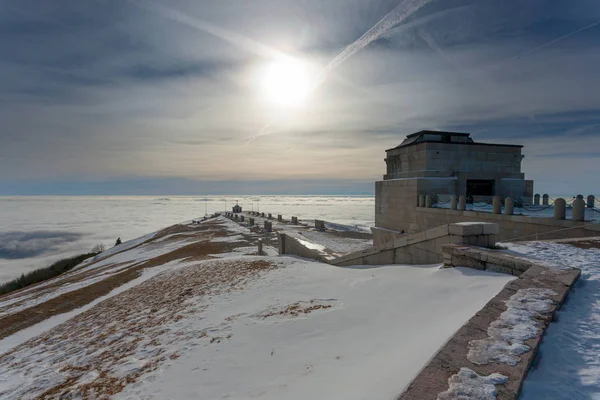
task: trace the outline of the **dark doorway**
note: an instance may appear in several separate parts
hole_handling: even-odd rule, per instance
[[[474,201],[484,201],[488,200],[487,198],[495,196],[495,180],[467,180],[467,200],[470,204]]]

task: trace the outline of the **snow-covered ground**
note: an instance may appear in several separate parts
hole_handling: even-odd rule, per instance
[[[437,266],[393,266],[365,269],[340,268],[288,258],[276,258],[284,267],[273,270],[244,290],[213,297],[202,314],[187,321],[192,329],[205,329],[229,337],[216,343],[192,341],[171,344],[176,350],[185,349],[180,358],[167,368],[150,373],[138,382],[126,388],[117,398],[135,399],[194,398],[221,399],[243,399],[250,398],[273,399],[338,398],[353,399],[389,399],[399,394],[446,340],[508,282],[512,277],[463,269],[441,269]]]
[[[586,400],[600,399],[600,249],[596,248],[581,249],[570,245],[545,242],[532,242],[525,244],[508,244],[510,250],[550,262],[562,262],[581,269],[583,274],[570,293],[567,301],[558,312],[556,321],[550,325],[539,349],[538,359],[529,373],[524,383],[521,400],[555,399]]]
[[[95,398],[106,395],[129,399],[202,398],[244,399],[256,397],[266,399],[344,398],[349,399],[389,399],[401,393],[404,388],[453,333],[514,277],[462,268],[442,269],[438,266],[391,266],[355,268],[342,268],[295,258],[274,256],[274,249],[266,245],[267,256],[249,255],[256,251],[246,243],[233,251],[215,254],[216,258],[187,258],[148,268],[143,275],[80,309],[51,318],[5,338],[0,345],[0,398],[59,397],[64,394],[76,397]],[[241,236],[253,241],[250,230],[222,217],[213,222],[217,228],[227,230],[228,236],[218,235],[212,241]],[[140,258],[143,245],[112,256],[101,263],[129,252]],[[158,250],[151,246],[170,244],[173,237],[148,246],[149,254]],[[179,240],[185,242],[189,239],[185,233]]]

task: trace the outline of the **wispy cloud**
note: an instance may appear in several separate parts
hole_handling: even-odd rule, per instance
[[[5,56],[0,64],[0,119],[0,185],[20,180],[65,182],[108,181],[151,178],[208,180],[213,181],[303,179],[377,180],[383,172],[383,150],[398,144],[407,133],[426,128],[476,131],[475,140],[518,142],[526,145],[526,169],[543,182],[553,175],[543,170],[550,155],[576,156],[589,151],[584,141],[595,141],[600,131],[600,77],[596,71],[600,61],[600,5],[593,0],[548,2],[540,0],[497,2],[492,1],[302,0],[235,2],[157,2],[73,3],[59,0],[49,3],[15,3],[0,9],[0,50]],[[269,109],[260,101],[255,72],[266,59],[288,53],[304,57],[319,66],[334,65],[333,74],[317,89],[306,108],[291,112]]]

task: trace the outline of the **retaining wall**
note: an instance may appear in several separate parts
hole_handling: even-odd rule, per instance
[[[333,258],[326,253],[317,249],[312,249],[298,240],[284,233],[278,233],[278,252],[280,256],[285,254],[294,255],[305,258],[314,259],[318,261],[327,263]]]
[[[409,264],[431,264],[443,262],[442,251],[442,246],[449,244],[469,244],[481,246],[493,246],[498,229],[497,224],[481,223],[459,223],[440,226],[426,231],[411,235],[399,235],[397,232],[372,228],[374,240],[377,236],[380,240],[379,246],[374,248],[349,254],[332,260],[331,264],[341,266],[364,265]]]

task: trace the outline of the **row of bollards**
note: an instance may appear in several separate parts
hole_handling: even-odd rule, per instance
[[[541,196],[539,194],[535,194],[534,197],[534,206],[539,206],[540,204],[540,199],[541,197],[542,204],[540,205],[547,206],[549,205],[549,195],[545,194],[540,197]],[[589,208],[595,208],[595,201],[596,199],[594,195],[588,195],[584,202],[584,206],[586,206]],[[584,196],[580,194],[576,195],[576,199],[579,199],[584,200]]]
[[[591,204],[589,195],[586,203],[582,195],[578,195],[573,202],[571,214],[573,221],[585,221],[585,206],[590,207],[590,204],[594,205],[593,198]],[[554,201],[554,219],[558,220],[562,220],[566,219],[566,202],[564,198],[559,198]],[[450,210],[466,211],[466,196],[459,196],[457,202],[457,196],[452,195],[450,199]],[[507,197],[504,202],[504,215],[514,215],[515,202],[511,197]],[[500,196],[494,196],[492,204],[493,207],[492,212],[495,214],[502,214],[502,200]],[[431,196],[420,194],[418,202],[419,207],[431,208]]]

